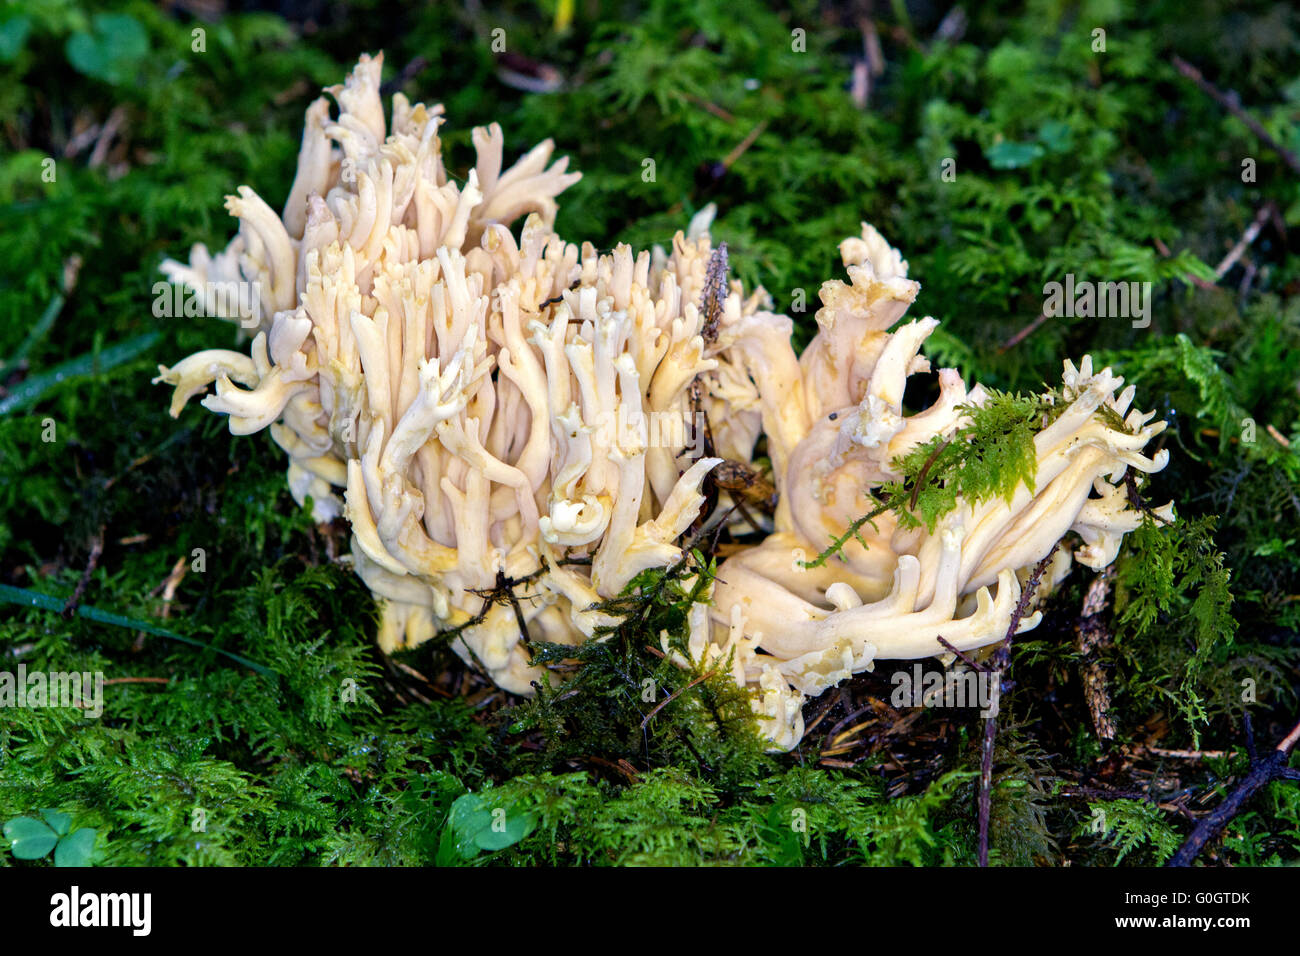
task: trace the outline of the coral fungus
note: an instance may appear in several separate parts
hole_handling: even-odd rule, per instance
[[[352,527],[352,566],[383,605],[379,644],[390,652],[456,627],[455,649],[507,690],[526,694],[537,679],[522,632],[557,644],[583,642],[615,619],[600,603],[621,593],[639,572],[680,561],[685,531],[699,521],[728,522],[728,508],[704,509],[706,475],[724,461],[771,472],[777,507],[762,542],[744,546],[721,564],[709,603],[695,606],[687,645],[695,665],[722,663],[752,694],[760,725],[775,747],[790,747],[802,736],[802,701],[882,659],[923,657],[986,646],[1006,636],[1025,572],[1073,531],[1083,544],[1059,555],[1050,578],[1057,581],[1073,560],[1095,568],[1108,564],[1137,520],[1118,484],[1127,468],[1158,471],[1168,453],[1145,457],[1141,450],[1162,428],[1110,371],[1066,362],[1062,387],[1042,397],[1029,474],[1004,494],[962,496],[932,522],[893,508],[864,523],[882,487],[905,478],[898,462],[916,449],[965,443],[968,425],[991,396],[949,368],[938,371],[938,399],[927,409],[908,415],[902,398],[908,376],[930,370],[919,350],[938,323],[930,317],[897,325],[919,290],[900,255],[870,226],[839,246],[850,280],[824,283],[816,337],[800,357],[792,349],[790,319],[772,313],[768,294],[732,282],[707,305],[713,252],[706,213],[673,239],[671,253],[572,245],[553,233],[557,194],[577,179],[544,141],[504,173],[500,127],[475,129],[476,164],[463,187],[447,177],[438,134],[443,112],[396,97],[387,124],[378,92],[382,58],[363,58],[344,86],[332,88],[338,120],[323,97],[308,108],[297,176],[281,216],[245,186],[226,202],[241,228],[224,253],[194,248],[188,265],[165,263],[165,273],[208,297],[209,308],[255,332],[250,351],[204,350],[159,373],[174,390],[172,414],[197,394],[240,435],[267,428],[289,458],[288,488],[321,521],[345,515]],[[485,596],[502,580],[522,582],[516,607]],[[232,284],[254,291],[218,302],[214,291]]]

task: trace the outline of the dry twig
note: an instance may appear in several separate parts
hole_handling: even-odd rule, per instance
[[[1291,751],[1300,740],[1299,722],[1266,758],[1255,759],[1253,735],[1248,713],[1246,719],[1247,742],[1252,764],[1249,772],[1216,809],[1199,822],[1185,843],[1170,859],[1166,865],[1172,867],[1188,867],[1209,843],[1218,836],[1241,810],[1248,800],[1269,783],[1278,780],[1300,781],[1300,771],[1292,769],[1288,766]]]
[[[1225,93],[1204,78],[1200,70],[1175,54],[1171,61],[1179,73],[1191,80],[1204,92],[1244,124],[1265,144],[1276,152],[1293,172],[1300,174],[1300,162],[1295,155],[1276,141],[1255,118],[1246,113],[1240,104],[1240,99],[1236,93],[1231,91]]]
[[[1019,600],[1012,614],[1006,636],[993,655],[991,663],[994,669],[994,701],[999,701],[1004,689],[1009,691],[1010,685],[1003,689],[1002,678],[1009,666],[1011,644],[1030,601],[1056,549],[1055,543],[1045,556],[1040,560],[1024,587]],[[996,705],[992,713],[986,720],[984,729],[978,802],[979,824],[978,862],[981,867],[988,867],[989,822],[991,811],[991,787],[994,749],[996,734]]]
[[[68,599],[62,611],[62,615],[66,620],[74,616],[86,589],[102,555],[104,542],[105,526],[101,525],[92,541],[88,561],[84,570],[73,593]]]

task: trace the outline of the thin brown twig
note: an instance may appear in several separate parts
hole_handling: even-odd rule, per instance
[[[932,43],[942,42],[957,43],[965,33],[968,23],[968,18],[962,5],[955,5],[942,19],[932,39]]]
[[[924,484],[927,475],[931,468],[945,449],[952,443],[953,439],[949,438],[943,441],[931,454],[923,465],[914,482],[912,491],[909,501],[909,510],[915,510],[919,493]]]
[[[831,742],[831,749],[824,752],[828,755],[834,755],[836,748],[852,749],[850,747],[867,742],[863,739],[849,740],[852,736],[864,728],[870,726],[876,722],[874,714],[870,719],[858,722],[851,727],[835,735]]]
[[[122,677],[104,680],[104,685],[129,684],[149,683],[152,684],[161,684],[165,685],[170,683],[170,679],[161,677]]]
[[[1254,282],[1258,270],[1256,264],[1252,261],[1248,260],[1244,267],[1242,279],[1238,286],[1238,299],[1244,303]]]
[[[827,746],[834,746],[834,739],[839,737],[843,729],[855,720],[867,713],[874,713],[875,708],[869,704],[866,706],[852,711],[833,725],[827,733],[825,739]]]
[[[1148,793],[1142,791],[1105,788],[1078,784],[1064,786],[1059,792],[1059,796],[1111,800],[1130,799],[1155,804],[1155,799]]]
[[[850,87],[852,100],[858,109],[866,109],[874,85],[872,77],[880,77],[884,73],[885,65],[879,37],[874,21],[866,17],[859,19],[859,28],[863,42],[863,53],[861,58],[854,60]]]
[[[722,161],[722,165],[728,169],[750,148],[757,139],[768,127],[770,121],[763,119],[751,131]]]
[[[104,485],[104,489],[106,490],[114,486],[118,480],[138,467],[151,461],[154,457],[151,452],[133,459],[123,471],[108,478]]]
[[[712,344],[717,338],[718,328],[727,297],[728,291],[729,261],[727,242],[721,242],[713,251],[708,262],[702,294],[700,310],[703,316],[701,334],[706,344]]]
[[[667,697],[649,712],[643,720],[640,726],[643,731],[652,718],[669,703],[686,691],[708,679],[716,674],[716,670],[710,671],[677,690]]]
[[[114,138],[124,125],[127,118],[126,110],[121,106],[117,106],[110,113],[100,131],[87,164],[89,168],[95,168],[101,165],[107,157],[109,148]]]
[[[1191,80],[1205,93],[1221,106],[1242,122],[1265,144],[1276,152],[1293,172],[1300,174],[1300,162],[1294,154],[1276,141],[1255,118],[1249,115],[1240,105],[1238,96],[1233,92],[1224,93],[1213,84],[1206,80],[1200,70],[1175,54],[1170,61],[1179,73]]]
[[[996,709],[993,709],[985,724],[982,747],[980,783],[978,797],[979,836],[978,841],[978,863],[980,867],[988,867],[989,839],[989,825],[991,813],[991,790],[994,747],[996,735]],[[992,662],[995,672],[994,687],[995,701],[1000,700],[1003,691],[1002,679],[1010,663],[1010,648],[1014,636],[1043,575],[1058,545],[1054,544],[1044,557],[1039,561],[1023,588],[1020,598],[1012,612],[1006,636],[993,655]]]
[[[1300,781],[1300,771],[1293,770],[1288,766],[1290,753],[1300,739],[1300,721],[1266,758],[1252,761],[1251,770],[1214,811],[1201,820],[1183,845],[1165,865],[1172,867],[1188,867],[1209,843],[1223,831],[1251,797],[1269,783],[1281,779]]]
[[[987,664],[976,661],[967,654],[957,648],[940,635],[937,638],[938,643],[956,656],[964,663],[973,670],[979,673],[984,673],[990,670]]]
[[[1155,756],[1171,759],[1199,760],[1208,759],[1221,759],[1227,756],[1227,751],[1209,751],[1161,748],[1157,747],[1146,747],[1145,751]]]
[[[1272,216],[1274,204],[1270,201],[1262,206],[1239,240],[1215,269],[1216,280],[1221,280],[1226,273],[1231,269],[1257,237],[1266,221]]]
[[[73,593],[68,599],[61,613],[64,618],[70,618],[74,615],[102,555],[104,542],[105,526],[101,525],[92,541],[88,561]]]
[[[847,707],[844,690],[842,688],[839,694],[834,695],[834,699],[828,700],[823,699],[819,710],[815,718],[805,727],[805,739],[810,739],[812,731],[822,723],[836,707],[842,704]]]
[[[998,354],[1004,353],[1017,345],[1040,327],[1048,320],[1049,316],[1044,312],[1030,324],[1023,328],[1001,345],[998,349]]]
[[[174,564],[168,576],[163,583],[162,590],[163,609],[160,616],[165,619],[169,618],[171,608],[176,592],[189,569],[190,565],[186,555],[181,555]]]
[[[407,62],[398,75],[381,86],[381,95],[387,97],[402,89],[421,72],[428,67],[429,63],[423,55],[417,55]]]
[[[723,108],[701,97],[691,94],[685,94],[683,98],[692,103],[704,109],[711,114],[716,117],[730,123],[735,121],[735,116],[731,113]]]
[[[1185,274],[1182,278],[1187,281],[1196,286],[1203,289],[1210,289],[1215,288],[1215,284],[1198,276],[1191,274]],[[1158,236],[1152,240],[1154,246],[1161,256],[1168,258],[1172,257],[1173,253],[1167,245]]]
[[[605,758],[592,754],[581,758],[593,763],[605,767],[622,775],[632,784],[636,784],[639,780],[639,774],[633,765],[623,757],[616,763]]]

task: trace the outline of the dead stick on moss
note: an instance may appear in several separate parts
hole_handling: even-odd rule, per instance
[[[74,615],[102,555],[104,542],[105,526],[100,526],[92,542],[88,562],[73,593],[66,602],[61,614],[65,619],[69,619]]]
[[[666,698],[648,713],[643,720],[641,724],[641,729],[644,730],[652,718],[673,700],[689,689],[716,675],[716,670],[704,674],[678,690]]]
[[[986,664],[976,661],[967,654],[954,646],[941,635],[936,639],[947,651],[953,654],[965,664],[973,670],[980,673],[987,673],[990,669]]]
[[[1155,799],[1148,793],[1142,791],[1111,789],[1082,785],[1066,786],[1058,792],[1060,796],[1069,797],[1080,797],[1092,799],[1118,800],[1122,799],[1137,800],[1152,804],[1156,803]]]
[[[925,482],[926,477],[931,468],[945,449],[951,444],[954,439],[948,438],[943,441],[929,456],[915,479],[909,501],[909,510],[915,511],[919,494]]]
[[[189,569],[190,565],[186,555],[181,555],[174,564],[169,574],[163,583],[162,592],[163,607],[160,616],[165,619],[169,618],[172,604],[177,590]]]
[[[108,155],[109,148],[114,139],[125,124],[128,116],[123,106],[117,106],[111,112],[100,132],[88,161],[88,168],[95,168],[103,164]]]
[[[1276,213],[1276,205],[1270,201],[1262,206],[1239,240],[1215,269],[1215,281],[1211,282],[1193,274],[1185,274],[1182,279],[1202,289],[1213,289],[1242,256],[1246,250],[1257,238],[1265,222]],[[1174,254],[1163,241],[1157,238],[1152,241],[1157,251],[1166,259]],[[1255,269],[1253,263],[1247,263],[1247,271]]]
[[[1013,611],[1006,636],[992,657],[995,676],[993,680],[993,692],[994,706],[985,723],[982,748],[981,769],[978,803],[979,830],[978,857],[979,866],[988,867],[989,825],[991,810],[991,789],[994,747],[996,735],[996,712],[1002,693],[1002,678],[1009,666],[1011,644],[1030,601],[1056,549],[1055,544],[1039,562],[1023,588],[1019,601]]]
[[[170,679],[161,677],[123,677],[108,679],[104,681],[105,686],[123,684],[139,684],[144,683],[165,685],[170,683]]]
[[[1219,750],[1215,751],[1209,751],[1178,749],[1169,749],[1154,747],[1142,748],[1145,752],[1157,757],[1172,759],[1200,760],[1209,759],[1223,759],[1228,755],[1226,751]]]
[[[1237,94],[1231,91],[1225,93],[1204,78],[1200,70],[1175,54],[1170,61],[1179,73],[1191,80],[1204,92],[1243,123],[1265,144],[1276,152],[1293,172],[1300,174],[1300,162],[1295,155],[1276,141],[1255,118],[1249,115],[1241,106]]]
[[[1166,865],[1172,867],[1188,867],[1211,841],[1218,837],[1251,797],[1269,783],[1278,780],[1300,781],[1300,771],[1291,769],[1288,765],[1290,753],[1300,739],[1300,722],[1290,732],[1266,758],[1253,761],[1250,771],[1217,808],[1199,822],[1185,843],[1170,859]]]
[[[1266,221],[1273,215],[1274,205],[1270,200],[1262,206],[1240,239],[1215,269],[1216,279],[1221,280],[1226,273],[1231,269],[1257,237]]]
[[[1049,316],[1044,312],[1036,319],[1018,332],[1001,345],[998,349],[998,354],[1002,354],[1009,350],[1017,345],[1035,331],[1048,320]]]
[[[769,124],[769,120],[765,119],[759,122],[751,131],[722,161],[722,165],[729,170],[732,165],[737,162],[767,128]]]
[[[691,94],[684,94],[683,97],[686,101],[691,103],[704,109],[712,115],[729,123],[735,122],[735,116],[728,111],[701,97]]]
[[[425,56],[417,55],[406,64],[396,77],[381,85],[380,95],[386,98],[401,90],[422,71],[428,67],[429,63]]]
[[[859,27],[863,42],[863,57],[854,61],[850,86],[852,100],[857,108],[866,109],[874,84],[872,79],[882,76],[885,70],[885,63],[877,29],[872,19],[864,17],[859,20]]]

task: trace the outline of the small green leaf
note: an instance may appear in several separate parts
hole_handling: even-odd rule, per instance
[[[537,819],[533,814],[516,812],[512,809],[499,808],[499,813],[488,813],[487,827],[479,830],[474,839],[475,844],[482,849],[490,851],[503,849],[521,841],[537,827]],[[499,829],[493,827],[499,818],[504,825]]]
[[[65,53],[70,64],[81,73],[114,85],[120,85],[131,80],[149,49],[148,36],[143,26],[132,16],[121,14],[96,14],[92,20],[91,31],[71,35],[65,46]]]
[[[40,810],[43,818],[50,828],[60,837],[66,836],[70,830],[72,819],[70,815],[50,808]]]
[[[480,849],[475,842],[475,837],[480,830],[491,825],[491,813],[483,807],[481,798],[477,794],[467,793],[453,802],[448,818],[447,827],[453,836],[455,849],[462,859],[471,859],[477,855]]]
[[[12,853],[16,859],[33,860],[42,858],[48,854],[58,841],[58,837],[50,828],[40,821],[26,817],[21,817],[8,821],[4,826],[4,837],[10,841]]]
[[[1042,124],[1039,130],[1037,138],[1049,151],[1056,153],[1064,153],[1070,151],[1073,146],[1073,140],[1072,129],[1068,123],[1057,120],[1051,120]]]
[[[992,166],[997,169],[1008,169],[1021,168],[1029,165],[1044,155],[1044,147],[1035,142],[1017,143],[1019,142],[1002,141],[985,150],[985,154]]]
[[[516,812],[511,808],[491,808],[480,794],[464,794],[453,803],[448,819],[448,827],[454,834],[456,850],[463,859],[472,859],[481,850],[493,851],[503,849],[516,843],[528,836],[537,827],[537,819],[533,814]]]
[[[0,62],[12,62],[21,53],[30,30],[30,18],[20,15],[6,20],[0,24]]]
[[[54,863],[56,867],[82,867],[90,865],[95,852],[95,845],[98,832],[92,828],[81,828],[59,841],[54,853]]]

